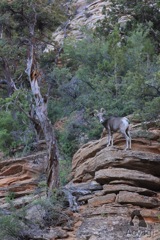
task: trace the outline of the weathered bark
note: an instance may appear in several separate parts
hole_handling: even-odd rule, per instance
[[[59,167],[58,152],[56,140],[53,127],[47,115],[47,99],[42,96],[40,90],[39,83],[42,79],[42,75],[41,70],[37,69],[34,52],[34,47],[32,43],[29,50],[29,53],[26,72],[28,76],[31,88],[35,102],[34,110],[36,117],[36,121],[38,120],[40,126],[43,132],[46,143],[48,150],[48,165],[46,170],[47,172],[47,177],[48,195],[50,195],[52,190],[53,189],[58,187],[59,185]]]
[[[36,135],[36,141],[39,142],[39,141],[44,139],[44,134],[38,119],[37,118],[35,114],[35,110],[34,110],[35,108],[32,104],[30,107],[31,109],[28,115],[28,118],[30,118],[34,126],[35,131]]]
[[[31,0],[30,4],[30,8],[32,9],[32,14],[30,14],[30,18],[27,18],[26,24],[27,24],[29,32],[28,47],[27,69],[26,70],[30,84],[31,89],[32,91],[35,104],[32,107],[32,111],[35,113],[30,117],[35,118],[35,123],[37,124],[38,128],[40,127],[44,135],[44,136],[48,151],[48,162],[46,170],[47,174],[47,182],[48,190],[47,192],[49,197],[51,195],[52,189],[59,187],[59,165],[58,152],[56,140],[53,127],[49,119],[48,120],[47,109],[47,98],[43,97],[40,90],[39,83],[42,81],[43,75],[39,68],[38,67],[38,63],[36,60],[36,56],[35,52],[36,46],[35,33],[35,29],[37,22],[37,13],[35,7],[35,6]]]

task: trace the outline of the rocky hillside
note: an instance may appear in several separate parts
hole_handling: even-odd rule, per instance
[[[106,132],[104,131],[100,139],[86,143],[77,151],[73,157],[72,164],[71,180],[64,188],[71,197],[64,209],[56,210],[54,206],[47,205],[47,200],[45,197],[45,173],[47,161],[46,151],[39,151],[27,157],[3,160],[0,161],[0,214],[7,216],[10,214],[10,205],[9,201],[12,199],[13,207],[17,210],[27,206],[25,219],[30,229],[27,233],[26,238],[18,238],[25,240],[56,240],[54,239],[78,240],[160,240],[160,120],[144,123],[134,122],[131,128],[132,144],[132,150],[124,151],[125,140],[118,134],[113,135],[115,144],[113,148],[106,146]],[[100,0],[95,1],[79,0],[73,0],[71,4],[69,1],[66,5],[70,17],[68,21],[53,34],[54,41],[60,43],[68,36],[79,39],[83,38],[83,26],[94,28],[97,21],[106,18],[111,10],[111,2]],[[119,23],[123,24],[130,19],[130,16],[120,16]],[[43,206],[32,204],[35,199],[43,201]],[[14,238],[11,237],[0,240],[11,240]],[[58,223],[56,223],[57,217],[54,219],[56,213],[58,216]]]
[[[3,208],[8,208],[8,204],[6,202],[6,198],[10,193],[14,194],[13,198],[15,199],[15,206],[20,206],[25,203],[26,204],[31,201],[33,197],[32,198],[31,194],[35,193],[35,190],[40,182],[42,181],[42,177],[45,171],[47,160],[46,156],[46,152],[42,152],[40,153],[34,154],[27,157],[11,159],[7,160],[1,160],[0,163],[0,206]]]
[[[94,29],[99,21],[101,21],[105,19],[109,19],[110,14],[115,8],[115,7],[110,1],[100,0],[93,1],[81,0],[74,0],[70,2],[67,2],[65,7],[68,12],[69,19],[53,33],[53,37],[54,41],[58,43],[58,45],[63,44],[64,40],[68,37],[74,38],[77,39],[82,39],[84,36],[83,31],[84,33],[84,28],[90,29]],[[131,21],[132,17],[128,14],[121,14],[118,18],[118,22],[120,26],[120,27],[124,27],[126,24],[126,22]],[[52,50],[52,46],[47,46],[49,47],[45,50],[47,51],[51,48]]]
[[[154,239],[158,240],[160,236],[160,163],[160,144],[155,140],[159,140],[160,130],[156,130],[151,125],[146,123],[148,129],[143,131],[138,123],[132,127],[132,151],[123,151],[124,140],[117,135],[115,142],[115,148],[106,148],[106,138],[104,137],[97,141],[90,142],[82,147],[74,156],[72,166],[73,180],[71,184],[73,188],[80,189],[85,195],[77,197],[80,204],[80,210],[82,218],[82,222],[76,234],[76,239],[93,239],[97,240],[124,239]],[[143,135],[150,136],[148,139]]]
[[[109,12],[111,12],[113,6],[110,1],[98,0],[94,1],[80,0],[74,0],[74,1],[66,3],[66,8],[68,12],[69,18],[69,19],[53,33],[53,40],[59,45],[63,44],[64,40],[68,37],[74,38],[77,39],[82,39],[84,36],[83,32],[85,27],[88,29],[94,29],[96,26],[97,22],[106,18],[109,18]],[[119,18],[118,22],[123,26],[128,21],[132,18],[128,15],[122,16]],[[47,51],[53,48],[53,46],[48,45],[47,49],[44,51]]]
[[[66,36],[73,37],[77,38],[78,39],[82,38],[83,34],[82,34],[84,26],[86,26],[93,29],[98,20],[101,20],[105,18],[105,14],[102,13],[103,8],[105,7],[106,11],[109,11],[111,3],[109,1],[105,1],[101,0],[93,1],[90,3],[86,0],[80,1],[82,0],[80,0],[73,1],[71,5],[69,3],[68,7],[66,4],[66,7],[71,8],[69,12],[71,16],[64,26],[62,26],[53,34],[53,38],[58,42],[63,42],[63,41]]]
[[[125,143],[124,139],[119,134],[115,134],[115,148],[106,147],[106,137],[104,132],[100,140],[89,142],[81,147],[74,155],[72,165],[72,181],[65,186],[72,194],[74,199],[72,209],[65,212],[72,219],[72,223],[70,227],[52,227],[37,231],[34,229],[30,235],[34,236],[33,239],[38,239],[41,233],[43,240],[60,239],[76,240],[88,239],[92,240],[143,239],[158,240],[160,237],[160,146],[159,141],[160,134],[159,121],[150,123],[134,124],[131,129],[132,139],[132,150],[128,151],[123,150]],[[2,161],[0,163],[0,197],[1,209],[8,209],[9,205],[5,201],[10,192],[14,193],[14,206],[18,208],[27,204],[40,197],[41,193],[36,192],[38,185],[43,181],[42,176],[45,170],[46,158],[46,153],[42,152],[27,157]],[[34,206],[28,207],[28,218],[32,220],[34,211],[34,219],[39,219],[38,215],[41,210],[37,210]],[[43,210],[40,215],[43,217]]]

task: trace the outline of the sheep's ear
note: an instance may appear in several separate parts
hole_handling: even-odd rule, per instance
[[[98,110],[94,110],[93,113],[94,116],[97,116],[98,112]]]
[[[101,108],[100,111],[101,113],[105,113],[106,112],[104,108]]]

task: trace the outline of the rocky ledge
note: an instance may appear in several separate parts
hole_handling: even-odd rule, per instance
[[[13,198],[15,199],[15,207],[17,204],[18,208],[22,204],[30,202],[33,197],[34,196],[30,197],[36,190],[40,181],[42,181],[42,179],[41,179],[44,175],[47,162],[47,158],[45,150],[44,152],[38,153],[28,156],[22,158],[18,158],[5,160],[1,160],[0,163],[0,207],[5,208],[7,208],[6,197],[10,195],[10,194],[14,194]]]
[[[56,239],[79,240],[152,240],[160,240],[160,136],[159,121],[151,123],[137,123],[133,125],[131,130],[132,140],[132,150],[124,151],[125,140],[119,134],[115,134],[114,139],[115,146],[111,148],[106,146],[106,133],[104,132],[101,139],[89,142],[81,147],[73,156],[72,167],[72,180],[64,188],[72,197],[70,205],[74,211],[68,209],[62,214],[73,220],[70,227],[52,226],[51,227],[37,230],[32,226],[30,232],[31,239],[52,240]],[[0,161],[0,208],[7,213],[9,207],[5,197],[10,193],[14,193],[14,207],[19,208],[32,202],[36,198],[41,198],[41,192],[36,193],[38,184],[45,182],[43,178],[47,162],[46,152],[44,151],[25,157]],[[39,221],[43,220],[44,209],[38,209],[32,204],[28,209],[28,219]]]
[[[90,142],[80,148],[73,158],[72,167],[72,180],[69,184],[69,188],[75,191],[75,195],[79,204],[79,211],[82,217],[81,224],[76,233],[76,239],[81,240],[104,240],[145,239],[156,240],[160,239],[160,145],[159,143],[160,131],[152,126],[145,124],[149,127],[144,132],[140,124],[135,124],[132,128],[132,150],[128,151],[122,150],[126,142],[117,133],[115,140],[115,148],[106,147],[106,136],[97,141]]]

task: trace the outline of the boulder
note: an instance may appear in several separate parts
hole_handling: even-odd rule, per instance
[[[155,208],[160,206],[160,202],[157,198],[139,195],[140,194],[126,191],[120,191],[118,195],[117,196],[116,201],[121,204],[130,204],[138,206],[145,208]]]
[[[102,196],[97,196],[90,199],[88,201],[89,206],[91,207],[94,206],[92,207],[99,206],[105,204],[111,203],[115,201],[116,197],[116,194],[112,193],[113,194],[109,194]]]
[[[101,191],[101,194],[104,195],[110,193],[119,193],[121,191],[136,192],[142,195],[151,196],[155,196],[158,194],[154,191],[150,190],[146,188],[142,188],[138,187],[130,186],[126,184],[119,184],[115,185],[105,184],[107,185],[103,185],[103,191]]]
[[[95,177],[94,179],[98,182],[102,184],[104,184],[108,183],[113,180],[121,179],[132,180],[136,183],[137,186],[147,188],[153,190],[159,190],[160,188],[160,178],[158,177],[156,177],[151,174],[147,174],[143,172],[135,170],[131,170],[123,168],[111,168],[109,169],[103,169],[95,172]]]

